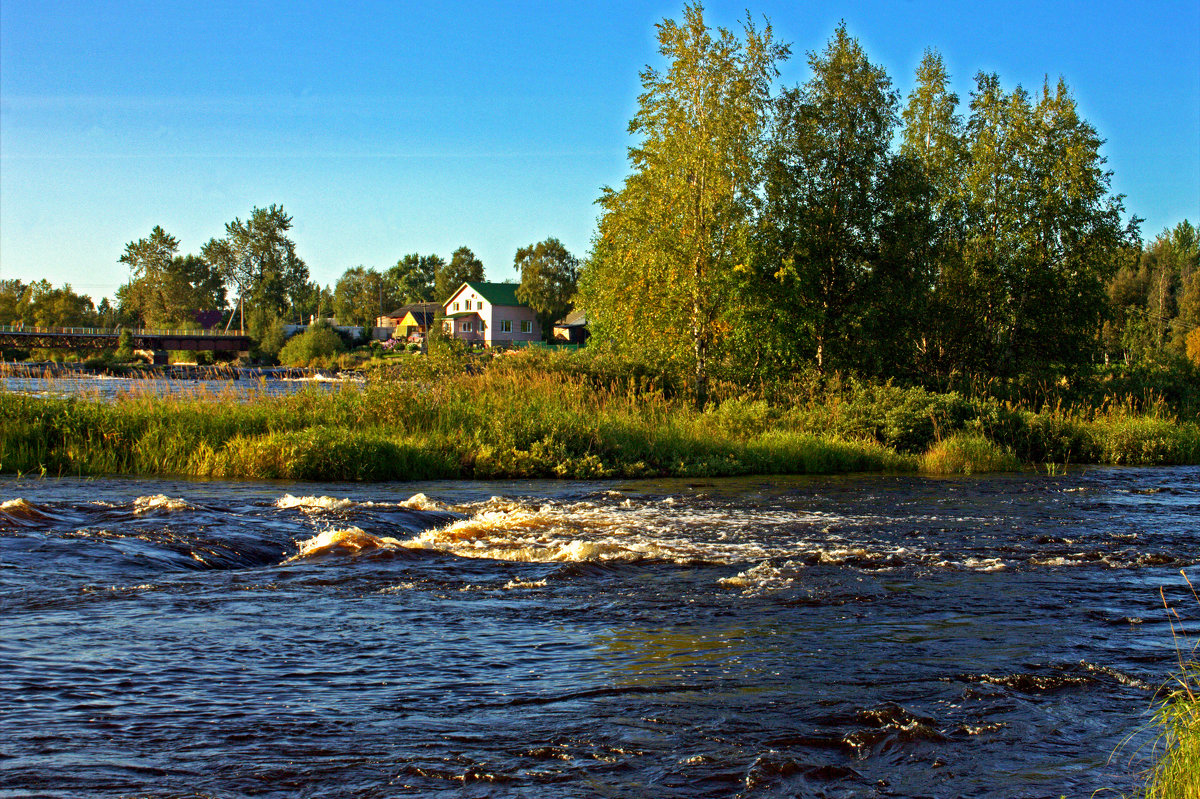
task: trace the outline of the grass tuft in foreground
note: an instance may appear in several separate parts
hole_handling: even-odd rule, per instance
[[[1200,664],[1196,660],[1196,646],[1192,647],[1185,656],[1181,642],[1181,633],[1176,624],[1180,619],[1163,596],[1163,602],[1172,618],[1171,624],[1179,657],[1179,667],[1165,696],[1155,711],[1154,723],[1160,733],[1154,744],[1155,765],[1149,770],[1139,796],[1148,799],[1195,799],[1200,796]]]

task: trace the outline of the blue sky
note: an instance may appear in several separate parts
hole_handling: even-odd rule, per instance
[[[281,204],[294,218],[293,237],[315,280],[330,285],[347,268],[361,264],[385,270],[407,252],[449,254],[460,245],[472,247],[494,281],[512,276],[515,249],[555,235],[580,257],[589,248],[600,186],[619,184],[626,171],[627,124],[635,109],[640,69],[657,61],[654,23],[680,14],[682,2],[321,3],[5,0],[0,5],[0,277],[68,283],[99,301],[128,278],[118,259],[126,245],[161,224],[190,253],[258,205]],[[742,2],[709,2],[705,13],[712,25],[737,26],[747,9],[793,46],[780,83],[792,85],[807,78],[806,52],[822,48],[840,19],[906,96],[925,47],[941,51],[965,105],[976,71],[997,71],[1005,88],[1065,77],[1087,118],[1104,137],[1115,191],[1126,195],[1126,210],[1144,218],[1146,238],[1186,218],[1200,222],[1200,2],[1030,2]]]

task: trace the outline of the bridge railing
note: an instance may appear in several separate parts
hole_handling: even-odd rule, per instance
[[[180,337],[242,338],[246,334],[241,330],[163,329],[103,328],[68,327],[44,327],[21,325],[0,325],[0,333],[53,334],[68,335],[118,336],[126,330],[135,336]]]

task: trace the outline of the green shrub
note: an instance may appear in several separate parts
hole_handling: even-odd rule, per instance
[[[339,354],[345,351],[345,345],[341,337],[325,323],[314,323],[305,331],[292,337],[285,343],[279,353],[280,362],[289,366],[311,366],[333,360]]]

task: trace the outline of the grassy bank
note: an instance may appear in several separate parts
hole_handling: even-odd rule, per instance
[[[453,360],[413,359],[403,370],[377,374],[363,387],[236,401],[223,397],[163,398],[145,394],[111,402],[82,399],[47,399],[0,392],[0,471],[55,474],[137,474],[338,480],[541,477],[582,478],[923,470],[942,474],[1016,469],[1024,462],[1153,464],[1200,463],[1200,425],[1163,414],[1110,407],[1102,411],[1067,408],[1032,410],[993,400],[886,385],[848,383],[774,386],[771,394],[742,392],[697,412],[665,376],[594,356],[531,353],[501,358],[484,367]]]

